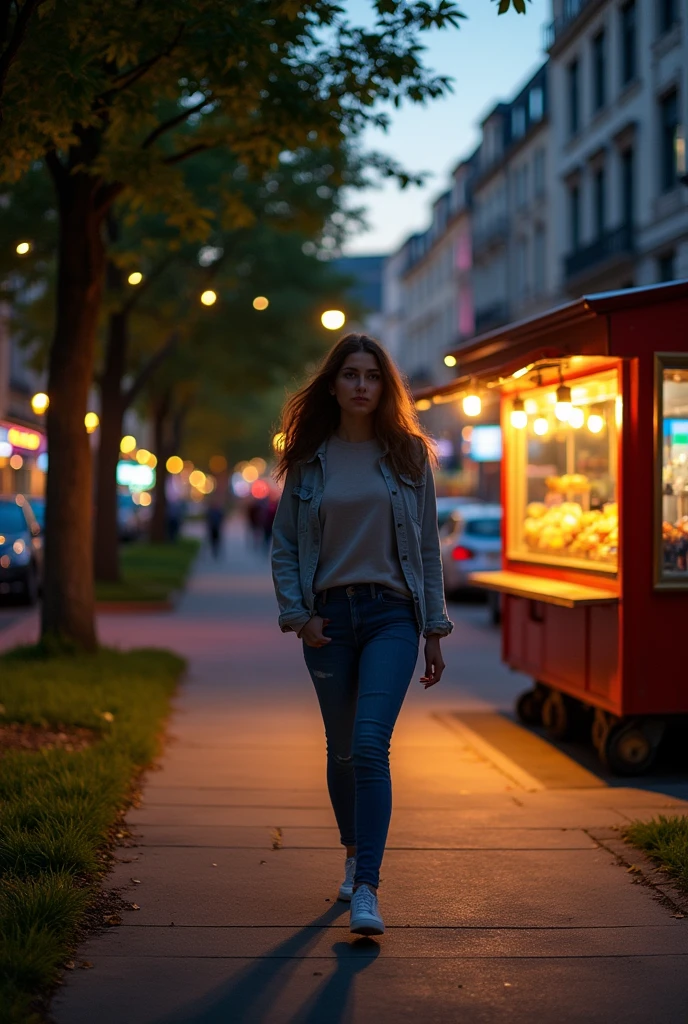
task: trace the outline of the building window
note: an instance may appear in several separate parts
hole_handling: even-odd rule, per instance
[[[605,58],[606,44],[606,33],[602,29],[593,39],[592,43],[593,55],[593,98],[594,110],[598,111],[604,107],[606,100],[606,62]]]
[[[676,147],[678,132],[678,91],[674,89],[660,100],[660,129],[661,133],[660,146],[660,182],[662,192],[668,192],[675,188],[678,182],[676,152]]]
[[[546,169],[546,152],[544,148],[540,148],[534,153],[533,170],[533,186],[534,194],[537,198],[545,194]]]
[[[670,31],[678,21],[678,0],[659,0],[658,6],[659,30],[659,34],[664,34]]]
[[[636,0],[629,0],[621,9],[621,75],[622,85],[626,85],[635,79],[637,71],[637,21]]]
[[[525,107],[521,105],[513,108],[511,114],[511,124],[512,138],[517,139],[523,137],[526,131],[526,114]]]
[[[605,208],[606,192],[605,169],[600,167],[595,173],[593,182],[594,198],[594,216],[595,236],[598,240],[603,236],[605,229]]]
[[[538,86],[531,89],[529,96],[529,114],[531,122],[536,123],[542,120],[544,113],[544,92],[542,87]]]
[[[626,225],[633,225],[635,218],[635,163],[634,150],[628,147],[621,155],[621,179],[623,214],[623,223]]]
[[[658,258],[657,263],[658,275],[658,279],[660,283],[676,280],[676,253],[672,250]]]
[[[533,255],[534,261],[533,271],[534,283],[534,290],[535,294],[540,295],[544,293],[545,289],[546,259],[546,247],[545,228],[539,225],[535,228],[533,243],[534,251]]]
[[[577,59],[568,66],[568,94],[569,116],[569,134],[574,135],[579,131],[580,125],[580,105],[579,101],[580,71],[580,65]]]
[[[570,233],[570,243],[572,252],[576,252],[580,249],[581,227],[581,199],[580,186],[576,184],[571,187],[569,191],[569,211]]]

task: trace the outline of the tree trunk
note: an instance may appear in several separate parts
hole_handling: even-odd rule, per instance
[[[95,340],[104,280],[105,254],[101,228],[102,216],[96,206],[97,181],[88,175],[77,171],[56,182],[60,214],[55,332],[49,360],[47,431],[49,451],[46,497],[44,592],[42,614],[42,638],[87,650],[96,650],[93,574],[93,509],[92,456],[84,423],[89,389],[92,382]]]
[[[118,518],[116,473],[122,435],[126,398],[122,390],[122,381],[126,371],[128,336],[128,313],[121,310],[110,314],[105,355],[100,387],[101,403],[97,473],[95,540],[94,554],[95,562],[95,576],[98,581],[116,581],[120,579]]]
[[[151,543],[165,543],[168,539],[168,516],[166,487],[167,481],[167,473],[166,462],[171,454],[169,413],[170,407],[170,393],[168,391],[154,401],[154,440],[157,459],[156,479],[153,497],[153,513],[151,521],[150,536]]]

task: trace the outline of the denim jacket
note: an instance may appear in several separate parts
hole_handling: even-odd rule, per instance
[[[319,513],[324,487],[327,441],[309,460],[288,473],[273,525],[272,572],[279,609],[279,625],[283,632],[292,630],[298,633],[313,615],[315,605],[313,585],[319,559],[321,536]],[[454,629],[446,611],[438,532],[434,478],[428,461],[424,478],[417,482],[404,475],[397,478],[387,464],[384,452],[378,462],[390,493],[398,553],[404,577],[412,595],[419,628],[426,637],[431,634],[446,635]]]

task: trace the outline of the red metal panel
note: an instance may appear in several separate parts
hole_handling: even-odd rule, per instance
[[[560,686],[570,692],[577,692],[582,698],[585,697],[587,652],[586,634],[587,608],[568,609],[555,606],[547,606],[544,648],[544,674],[547,681]]]
[[[543,664],[545,621],[545,606],[537,602],[511,596],[504,598],[508,608],[506,623],[508,631],[506,638],[506,659],[509,665],[537,678],[541,675]]]
[[[620,702],[619,643],[619,607],[611,606],[603,606],[589,608],[588,642],[589,646],[589,689],[591,695],[602,697],[611,704],[618,706]]]

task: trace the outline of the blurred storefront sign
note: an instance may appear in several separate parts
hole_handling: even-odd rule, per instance
[[[41,431],[8,421],[0,421],[0,452],[9,455],[16,453],[24,455],[29,454],[37,455],[47,450],[47,439],[45,434]],[[7,450],[9,445],[13,451]]]
[[[127,487],[133,491],[149,490],[154,486],[155,482],[156,474],[154,469],[147,465],[142,465],[135,461],[120,460],[117,465],[116,477],[118,485]]]

